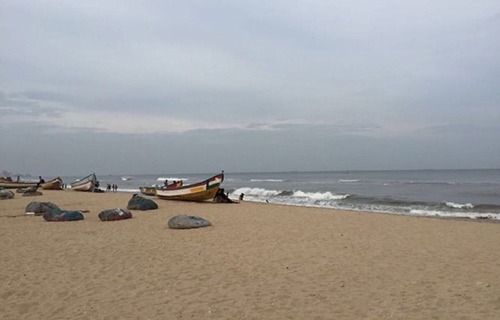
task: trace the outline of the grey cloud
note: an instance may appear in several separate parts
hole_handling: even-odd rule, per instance
[[[63,112],[59,107],[51,106],[50,102],[58,102],[63,100],[63,96],[49,92],[37,91],[24,91],[20,92],[14,92],[10,93],[0,92],[0,109],[3,115],[46,115],[52,117],[59,117]]]
[[[35,1],[3,2],[5,32],[2,37],[0,84],[0,106],[3,114],[57,116],[71,108],[84,112],[106,111],[120,117],[121,112],[135,113],[139,122],[143,114],[247,126],[245,130],[194,130],[180,134],[156,135],[115,135],[102,133],[96,128],[69,128],[57,137],[59,147],[70,151],[76,145],[90,153],[98,147],[123,155],[117,146],[131,143],[143,153],[162,158],[158,147],[194,156],[187,161],[179,158],[178,170],[185,171],[217,164],[196,163],[193,150],[201,151],[236,170],[354,169],[431,167],[435,168],[497,166],[490,159],[498,159],[498,152],[460,157],[465,143],[473,145],[474,152],[490,143],[500,116],[500,44],[499,1],[466,1],[381,2],[365,1],[254,1],[250,2],[216,1],[81,2]],[[53,149],[50,130],[43,128],[45,134],[30,138]],[[103,164],[93,164],[104,170],[115,167],[106,160]],[[439,154],[434,150],[446,150],[446,154],[435,158],[422,156]],[[3,166],[16,166],[16,158],[12,157]],[[31,142],[14,140],[24,149]],[[159,160],[150,170],[162,170]],[[74,158],[70,168],[81,164]],[[125,163],[121,169],[133,170]],[[376,133],[391,131],[391,136]],[[52,125],[51,130],[64,130]]]

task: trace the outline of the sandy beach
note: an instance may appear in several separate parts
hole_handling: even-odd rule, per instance
[[[499,319],[500,312],[500,223],[435,219],[243,202],[239,204],[185,203],[155,199],[160,209],[152,211],[133,211],[133,219],[102,223],[97,216],[101,210],[127,206],[131,193],[110,193],[100,194],[43,190],[43,197],[22,197],[18,193],[14,199],[0,201],[0,319]],[[74,222],[45,222],[41,216],[26,216],[23,209],[32,201],[50,201],[67,210],[85,210],[85,220]],[[213,227],[188,230],[172,230],[167,227],[168,218],[180,214],[196,215],[212,221]]]

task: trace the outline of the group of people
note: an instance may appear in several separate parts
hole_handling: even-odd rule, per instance
[[[171,184],[168,183],[168,180],[165,180],[164,185],[165,187],[170,188],[174,188],[181,187],[183,185],[183,181],[181,180],[177,181],[173,181],[173,183]]]
[[[111,184],[107,184],[107,188],[106,191],[111,191],[116,192],[118,187],[117,186],[116,184],[110,185]]]

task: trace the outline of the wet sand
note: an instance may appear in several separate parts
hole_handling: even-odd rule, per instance
[[[435,219],[256,203],[224,204],[173,202],[155,199],[160,209],[152,211],[133,211],[133,219],[113,222],[101,222],[97,216],[101,210],[126,206],[132,194],[124,193],[95,194],[70,191],[43,191],[43,196],[26,198],[17,193],[15,199],[0,201],[0,319],[499,319],[500,312],[500,223]],[[41,216],[26,216],[23,211],[30,201],[50,201],[67,210],[86,210],[85,220],[74,222],[45,222]],[[188,230],[172,230],[167,227],[168,219],[179,214],[197,215],[214,223],[212,227]]]

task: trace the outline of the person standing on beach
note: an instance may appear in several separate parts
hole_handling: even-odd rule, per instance
[[[43,183],[45,183],[45,181],[40,175],[39,177],[39,182],[37,184],[37,188]]]

